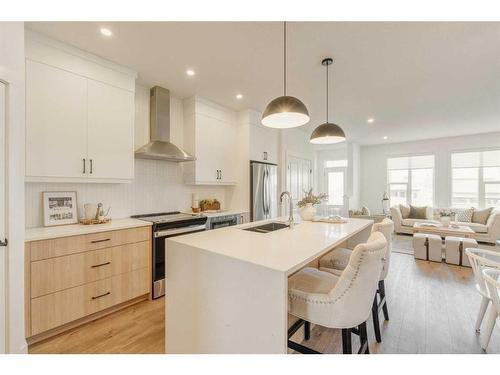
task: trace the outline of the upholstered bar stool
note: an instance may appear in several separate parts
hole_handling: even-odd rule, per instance
[[[481,338],[481,345],[482,349],[486,351],[496,322],[496,320],[500,319],[500,269],[483,269],[483,275],[489,294],[491,298],[492,304],[488,313],[486,320],[485,334]]]
[[[481,297],[481,302],[479,312],[476,320],[475,329],[478,334],[480,331],[482,322],[491,300],[487,286],[484,277],[483,270],[489,268],[500,269],[500,253],[493,251],[475,248],[466,248],[465,252],[469,260],[469,262],[472,268],[476,284],[476,288]],[[491,335],[491,332],[485,332],[486,335]]]
[[[288,291],[289,303],[288,309],[290,314],[301,319],[288,330],[288,347],[296,351],[307,354],[319,354],[318,352],[290,340],[291,337],[304,322],[317,324],[329,328],[342,329],[342,343],[343,353],[352,353],[351,338],[352,333],[359,335],[361,345],[358,353],[369,353],[366,322],[370,314],[373,298],[383,266],[387,243],[385,238],[379,231],[371,234],[367,242],[356,246],[351,255],[347,265],[340,276],[309,267],[298,272],[289,279]]]
[[[381,342],[381,337],[379,316],[381,309],[383,312],[385,320],[389,320],[389,317],[387,303],[385,292],[385,279],[388,275],[391,255],[392,251],[392,234],[394,230],[394,222],[386,217],[382,222],[375,223],[372,228],[372,232],[381,232],[384,236],[387,242],[387,246],[384,266],[379,279],[377,291],[373,300],[372,313],[375,335],[377,342]],[[352,251],[344,248],[337,249],[320,259],[320,270],[338,275],[348,262],[351,255]]]

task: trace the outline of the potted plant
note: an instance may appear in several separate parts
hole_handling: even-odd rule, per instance
[[[452,219],[455,215],[455,212],[446,210],[441,210],[439,214],[440,214],[440,221],[444,227],[449,227],[451,223]]]
[[[312,220],[316,213],[316,209],[314,206],[319,204],[328,199],[328,195],[324,193],[317,195],[312,194],[312,188],[308,192],[304,191],[306,194],[303,199],[298,202],[297,205],[299,208],[299,213],[303,221],[304,220],[308,220],[308,221]]]

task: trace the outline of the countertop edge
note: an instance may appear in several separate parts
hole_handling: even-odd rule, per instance
[[[25,229],[25,236],[24,243],[45,240],[82,235],[126,229],[152,226],[152,223],[136,219],[126,218],[122,219],[115,219],[110,222],[111,223],[90,225],[77,224],[49,227],[38,227]]]

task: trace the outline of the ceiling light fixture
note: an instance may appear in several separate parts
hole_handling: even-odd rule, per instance
[[[326,58],[322,60],[322,65],[326,67],[326,122],[316,128],[312,133],[310,137],[310,142],[314,144],[331,144],[338,143],[342,142],[346,140],[345,134],[341,127],[333,123],[329,123],[328,119],[329,85],[328,67],[333,63],[333,58]]]
[[[310,119],[308,111],[304,103],[297,98],[292,96],[287,96],[286,90],[287,72],[287,51],[286,47],[287,41],[287,35],[286,22],[284,22],[284,56],[283,54],[284,63],[283,76],[284,92],[283,96],[278,97],[269,102],[263,113],[261,121],[264,126],[275,128],[292,128],[301,126],[309,122]]]
[[[384,136],[383,139],[386,140],[389,138],[386,136]]]
[[[367,121],[369,123],[373,123],[375,121],[374,118],[368,118]]]
[[[237,94],[236,97],[236,99],[241,100],[243,97],[243,95],[241,94]]]
[[[193,76],[195,75],[195,71],[190,69],[188,69],[187,71],[186,69],[186,74],[189,76]]]
[[[100,27],[100,33],[105,36],[107,37],[111,37],[113,34],[111,30],[107,28],[102,27],[101,29]]]

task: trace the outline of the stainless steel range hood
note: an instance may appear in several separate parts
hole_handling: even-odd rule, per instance
[[[150,103],[150,137],[151,141],[137,150],[134,155],[138,158],[162,160],[179,162],[192,161],[197,159],[186,152],[181,148],[170,142],[170,93],[167,89],[157,86],[151,88]]]

